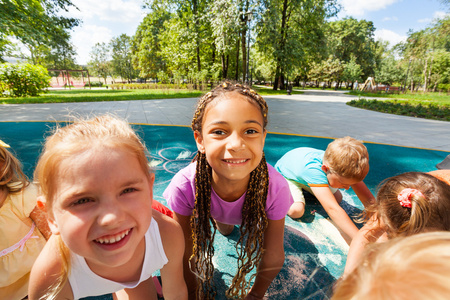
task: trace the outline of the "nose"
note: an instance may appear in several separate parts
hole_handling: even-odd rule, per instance
[[[99,208],[99,214],[97,220],[98,224],[102,226],[108,227],[115,226],[121,222],[124,218],[125,215],[123,210],[121,207],[119,202],[114,199],[105,199],[103,204]]]
[[[233,132],[228,138],[227,147],[228,150],[232,150],[236,151],[241,149],[244,148],[245,144],[243,139],[237,132]]]

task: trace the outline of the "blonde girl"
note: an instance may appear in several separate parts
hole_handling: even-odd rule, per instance
[[[35,176],[40,188],[39,204],[46,209],[52,235],[33,267],[30,278],[29,299],[75,299],[112,293],[116,292],[115,299],[157,299],[151,274],[160,268],[165,299],[187,299],[187,290],[182,275],[182,259],[184,248],[182,232],[177,223],[170,218],[152,210],[152,192],[154,176],[148,166],[145,147],[127,122],[111,116],[102,116],[87,120],[82,120],[58,129],[47,139],[35,171]]]
[[[450,291],[450,232],[436,231],[438,232],[427,232],[405,237],[398,237],[381,244],[373,244],[365,249],[361,262],[351,274],[337,284],[332,300],[405,300],[420,300],[424,299],[443,300],[449,299]]]
[[[43,248],[50,233],[44,214],[37,206],[37,191],[35,186],[30,183],[27,177],[22,170],[20,161],[7,149],[11,147],[0,140],[0,260],[0,299],[22,299],[28,294],[28,282],[31,269],[34,262]]]
[[[266,133],[268,106],[262,97],[246,86],[225,82],[199,99],[192,123],[192,127],[198,151],[196,160],[175,175],[164,194],[174,213],[174,219],[179,222],[183,230],[186,243],[184,259],[184,276],[188,286],[190,299],[213,299],[216,293],[212,283],[214,268],[212,261],[214,251],[213,242],[217,228],[222,235],[230,235],[236,225],[240,225],[240,237],[237,244],[238,258],[238,272],[234,277],[226,295],[231,298],[248,299],[262,299],[271,282],[283,266],[284,258],[283,244],[285,215],[293,201],[286,181],[274,168],[266,163],[263,152]],[[256,268],[256,272],[248,281],[245,276]]]
[[[377,194],[376,203],[366,210],[366,215],[374,214],[360,230],[355,238],[351,243],[344,272],[344,277],[348,275],[360,262],[360,258],[363,251],[367,244],[375,242],[382,242],[395,237],[404,236],[408,236],[427,231],[450,231],[450,186],[444,182],[429,174],[420,172],[409,172],[386,179],[382,184]]]

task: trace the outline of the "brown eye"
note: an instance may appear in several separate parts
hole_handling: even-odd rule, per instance
[[[130,193],[136,191],[136,189],[134,188],[127,188],[121,193],[124,194]]]
[[[71,205],[75,205],[74,206],[83,204],[87,203],[91,201],[89,198],[83,198],[81,199],[80,199],[72,203],[74,204]]]

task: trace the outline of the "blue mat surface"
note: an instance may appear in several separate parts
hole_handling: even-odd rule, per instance
[[[286,218],[285,237],[285,246],[286,260],[283,268],[270,287],[267,293],[268,299],[329,299],[332,286],[341,275],[344,268],[348,247],[315,198],[307,197],[306,213],[299,221]],[[172,126],[132,125],[145,142],[152,157],[151,163],[156,175],[154,191],[155,199],[165,204],[162,193],[175,173],[188,164],[196,153],[196,148],[191,129],[187,127]],[[366,143],[370,158],[370,172],[364,181],[374,194],[379,183],[385,178],[409,171],[419,171],[428,172],[436,169],[435,165],[443,160],[449,152]],[[54,126],[52,122],[0,122],[0,139],[11,145],[11,149],[23,163],[26,174],[31,177],[45,137]],[[237,262],[235,246],[238,238],[238,230],[237,229],[227,238],[217,233],[214,245],[216,250],[214,260],[216,271],[214,280],[218,291],[218,299],[225,299],[224,293],[236,271]],[[265,151],[267,162],[273,165],[286,152],[297,147],[311,147],[324,149],[333,139],[294,135],[274,134],[269,133],[266,140]],[[344,199],[342,205],[350,216],[356,216],[363,208],[353,191],[343,191]],[[108,296],[89,298],[98,300],[112,299]]]

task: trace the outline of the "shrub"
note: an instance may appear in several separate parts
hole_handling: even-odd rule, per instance
[[[443,105],[439,105],[431,103],[427,104],[410,104],[406,102],[400,102],[396,100],[390,101],[369,100],[362,98],[361,99],[348,101],[347,104],[351,106],[376,111],[393,114],[409,116],[423,118],[441,120],[446,121],[450,121],[450,107]]]
[[[443,91],[446,92],[450,92],[450,84],[438,84],[438,89]]]
[[[50,77],[47,70],[43,66],[27,64],[15,64],[5,63],[0,65],[0,81],[3,82],[6,87],[3,95],[15,97],[32,96],[37,96],[42,93],[47,91],[43,90],[50,86]]]
[[[103,85],[103,83],[99,81],[91,81],[90,84],[91,87],[102,87]],[[86,86],[89,86],[89,83],[87,83]]]

